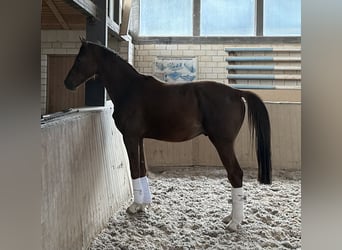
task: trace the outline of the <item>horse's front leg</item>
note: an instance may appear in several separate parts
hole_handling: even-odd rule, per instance
[[[127,151],[129,159],[132,180],[134,201],[127,209],[127,213],[136,213],[145,210],[146,206],[148,206],[151,202],[151,195],[148,182],[148,179],[146,175],[146,170],[144,152],[142,139],[138,139],[129,137],[124,137],[124,141]]]

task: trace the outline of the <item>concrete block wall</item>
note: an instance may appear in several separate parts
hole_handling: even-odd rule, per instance
[[[140,44],[135,46],[135,66],[138,71],[145,74],[154,74],[154,61],[157,56],[178,57],[197,57],[198,71],[197,80],[205,80],[216,81],[224,83],[228,83],[227,76],[227,72],[226,68],[228,64],[225,60],[228,55],[224,49],[227,47],[287,47],[301,48],[301,44],[259,44],[255,45],[247,44]],[[282,52],[273,55],[285,56],[290,55]],[[248,83],[247,81],[238,83]],[[264,54],[258,53],[259,56]],[[284,81],[283,85],[286,85]]]
[[[153,74],[154,72],[153,66],[156,56],[181,57],[197,57],[198,69],[198,74],[197,76],[198,80],[210,80],[228,83],[225,78],[227,74],[226,69],[227,63],[225,62],[226,54],[223,44],[207,44],[203,45],[197,44],[144,44],[142,45],[135,45],[135,66],[139,72],[146,74]]]
[[[230,53],[230,55],[227,52],[227,57],[229,56],[255,57],[259,56],[280,57],[287,58],[285,57],[294,58],[301,57],[300,45],[273,45],[257,46],[260,47],[267,47],[292,49],[293,48],[297,50],[291,51],[286,50],[282,51],[270,51],[266,52],[258,51],[247,51]],[[287,79],[287,80],[280,78],[281,79],[267,80],[259,80],[255,79],[249,80],[244,79],[236,80],[230,80],[229,83],[243,84],[264,85],[269,85],[278,86],[295,89],[301,86],[301,79]],[[276,61],[267,61],[255,62],[251,61],[243,62],[230,62],[229,65],[246,65],[246,64],[250,65],[283,66],[292,66],[301,67],[301,61]],[[275,71],[251,70],[236,70],[234,74],[246,74],[253,75],[251,74],[280,75],[288,75],[286,76],[300,75],[302,70],[279,70]]]

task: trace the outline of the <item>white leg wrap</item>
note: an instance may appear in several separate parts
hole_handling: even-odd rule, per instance
[[[232,188],[232,212],[231,216],[229,216],[231,220],[228,226],[231,229],[235,231],[240,227],[240,223],[242,222],[243,218],[243,206],[244,198],[243,189],[242,187],[240,188]]]
[[[152,197],[149,186],[148,178],[146,176],[144,177],[143,178],[143,179],[141,183],[142,185],[144,195],[143,202],[146,203],[150,204],[152,201]]]
[[[243,219],[243,206],[244,198],[243,189],[242,187],[240,188],[232,188],[232,221],[234,221],[237,223],[241,223]]]
[[[145,211],[145,208],[152,202],[151,193],[149,188],[148,179],[146,176],[143,177],[135,179],[132,180],[133,188],[134,202],[126,209],[127,213],[134,214],[141,211]]]
[[[150,204],[152,200],[148,182],[148,178],[145,176],[140,178],[134,179],[132,180],[133,188],[134,202],[140,204]]]

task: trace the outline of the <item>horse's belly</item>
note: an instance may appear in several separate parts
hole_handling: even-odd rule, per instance
[[[152,130],[151,130],[144,136],[147,138],[173,142],[179,142],[189,140],[203,133],[203,128],[201,124],[199,123],[195,123],[190,125],[188,124],[177,124],[173,123],[175,124],[160,124]]]

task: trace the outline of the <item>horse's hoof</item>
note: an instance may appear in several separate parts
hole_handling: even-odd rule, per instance
[[[134,214],[140,212],[144,212],[146,207],[149,205],[147,204],[143,204],[135,203],[135,202],[129,206],[126,211],[126,212],[130,214]]]
[[[240,230],[241,229],[241,225],[240,224],[233,221],[229,221],[231,222],[228,224],[228,229],[235,232]]]
[[[222,221],[227,224],[232,220],[232,215],[231,214],[229,215],[225,217],[224,217]]]

